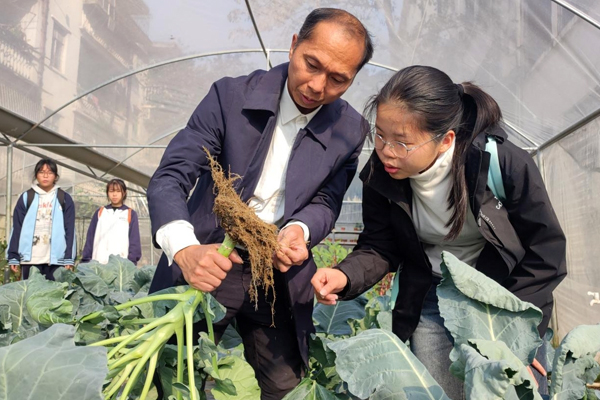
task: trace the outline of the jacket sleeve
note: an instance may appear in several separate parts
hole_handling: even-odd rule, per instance
[[[390,222],[391,210],[391,205],[389,200],[367,185],[363,185],[363,218],[364,228],[353,251],[336,267],[346,274],[348,278],[348,283],[341,295],[342,301],[354,298],[368,290],[385,276],[390,270],[391,265],[399,265],[401,256],[395,243],[396,236]]]
[[[139,228],[138,217],[137,213],[132,208],[131,213],[131,220],[129,226],[129,242],[128,259],[136,265],[141,257],[141,245]]]
[[[75,205],[71,196],[67,193],[65,193],[65,210],[63,210],[64,226],[65,231],[66,247],[65,251],[64,260],[65,265],[74,265],[74,259],[77,254],[76,248],[75,233]]]
[[[23,222],[27,211],[24,200],[24,196],[22,193],[16,204],[13,214],[13,225],[9,241],[9,245],[7,251],[7,258],[9,265],[20,265],[19,244],[21,231]]]
[[[504,283],[507,288],[521,299],[532,303],[541,308],[544,313],[544,318],[539,327],[542,336],[548,324],[553,304],[552,292],[565,277],[567,273],[566,264],[566,239],[552,206],[541,176],[538,169],[530,155],[521,149],[515,149],[515,155],[509,161],[505,161],[505,171],[513,171],[503,177],[508,200],[506,206],[511,222],[521,241],[525,254],[518,267],[511,274]]]
[[[164,153],[160,163],[149,184],[147,195],[152,228],[153,239],[158,229],[170,222],[177,220],[191,221],[186,202],[191,191],[201,173],[209,173],[207,158],[203,148],[207,148],[214,157],[221,153],[221,139],[225,126],[221,103],[221,95],[217,81],[212,87],[193,113],[186,127],[182,130],[172,139]]]
[[[86,241],[83,249],[81,261],[83,263],[87,263],[91,261],[93,253],[93,247],[98,220],[99,208],[94,214],[89,225],[86,237]]]
[[[290,221],[297,220],[303,222],[309,227],[310,233],[310,240],[311,246],[315,246],[321,242],[332,230],[341,211],[344,196],[354,177],[358,166],[359,158],[366,136],[367,128],[367,122],[363,119],[360,127],[356,128],[361,130],[361,138],[356,145],[352,153],[345,163],[333,177],[324,183],[312,199],[310,203],[304,207],[298,212],[291,216]]]

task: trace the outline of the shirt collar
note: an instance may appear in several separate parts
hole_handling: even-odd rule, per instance
[[[289,93],[287,85],[287,78],[284,85],[279,107],[279,113],[281,120],[282,126],[292,121],[298,117],[302,115],[306,116],[306,124],[308,124],[317,113],[318,113],[322,106],[320,106],[310,113],[309,114],[302,114],[293,101]]]

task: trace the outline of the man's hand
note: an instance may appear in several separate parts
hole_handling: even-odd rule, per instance
[[[20,270],[20,265],[10,265],[11,270],[16,274],[18,274]]]
[[[210,292],[217,288],[225,278],[228,272],[232,267],[232,263],[243,263],[242,259],[235,250],[230,254],[229,258],[225,257],[217,252],[219,244],[210,244],[208,245],[194,245],[186,247],[175,254],[174,259],[182,271],[185,280],[193,287],[204,292]]]
[[[338,298],[337,294],[345,288],[348,282],[347,276],[340,270],[328,268],[319,268],[311,280],[311,284],[313,285],[316,297],[319,302],[326,305],[335,305]]]
[[[274,266],[276,268],[283,273],[287,272],[293,265],[301,265],[306,259],[307,261],[309,255],[307,246],[304,240],[304,230],[298,225],[290,225],[280,231],[278,237],[278,241],[280,245],[280,249],[275,254],[273,258]]]
[[[73,271],[74,269],[73,265],[65,265],[65,267],[68,271],[69,270]]]

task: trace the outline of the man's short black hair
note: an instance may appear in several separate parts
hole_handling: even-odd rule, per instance
[[[306,18],[298,34],[296,47],[304,41],[309,39],[318,23],[329,21],[340,24],[350,35],[364,40],[364,49],[363,56],[357,68],[357,73],[372,58],[374,47],[372,41],[371,35],[361,22],[352,14],[344,10],[333,8],[319,8],[312,11]]]

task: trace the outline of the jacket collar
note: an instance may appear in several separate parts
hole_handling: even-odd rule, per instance
[[[247,110],[268,111],[274,115],[278,112],[281,95],[286,88],[285,84],[288,77],[288,67],[289,63],[283,63],[267,71],[257,83],[253,90],[248,95],[243,108]],[[338,99],[333,103],[321,106],[321,108],[308,124],[305,129],[309,131],[317,141],[318,141],[326,148],[332,135],[333,123],[341,112],[343,106],[342,100]]]
[[[374,151],[359,175],[360,179],[368,186],[372,188],[391,201],[400,205],[411,215],[410,210],[412,203],[412,190],[408,179],[397,180],[392,178],[385,170],[375,151]]]

